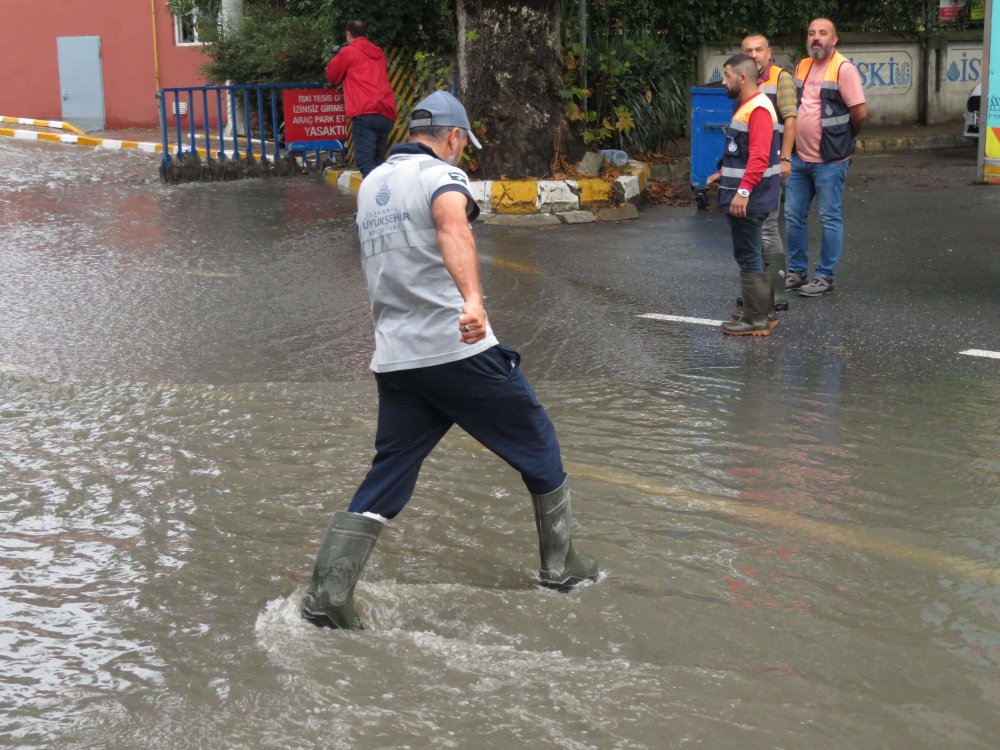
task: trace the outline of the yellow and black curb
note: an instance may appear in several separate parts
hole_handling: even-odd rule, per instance
[[[618,220],[638,218],[638,208],[650,177],[650,169],[646,163],[631,161],[612,182],[596,178],[582,178],[558,180],[488,180],[470,182],[470,190],[481,211],[481,219],[487,222],[506,223],[500,218],[533,215],[549,215],[558,223],[581,223],[598,220]],[[359,171],[328,168],[325,172],[326,182],[346,192],[357,195],[362,179]]]

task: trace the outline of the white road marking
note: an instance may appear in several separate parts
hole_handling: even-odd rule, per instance
[[[976,349],[969,349],[959,352],[959,353],[963,355],[996,359],[1000,359],[1000,352]]]
[[[661,314],[653,313],[647,313],[636,316],[641,318],[665,321],[670,322],[688,323],[718,327],[725,321],[701,318]]]

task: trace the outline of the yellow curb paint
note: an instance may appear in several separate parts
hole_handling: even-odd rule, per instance
[[[342,172],[339,170],[326,169],[324,173],[324,178],[327,184],[337,186],[339,178]]]
[[[38,133],[38,140],[46,141],[51,142],[61,142],[61,135],[53,133]]]
[[[611,184],[602,180],[594,179],[582,179],[577,182],[580,189],[580,208],[585,209],[597,207],[601,207],[609,205],[611,193]]]
[[[59,121],[41,120],[29,118],[25,118],[5,116],[0,116],[0,122],[50,128],[67,130],[79,134],[84,132],[69,123]]]
[[[537,198],[538,190],[536,180],[516,180],[506,181],[494,180],[492,184],[492,197],[491,204],[495,213],[510,213],[514,214],[533,213],[537,211]]]
[[[624,173],[637,177],[639,184],[640,191],[644,191],[651,173],[648,165],[642,162],[636,162],[632,161]]]
[[[840,545],[863,551],[873,555],[924,568],[939,574],[977,581],[989,586],[1000,586],[1000,568],[959,556],[946,554],[929,548],[904,543],[859,529],[828,523],[765,507],[727,500],[715,496],[684,490],[638,476],[625,474],[587,464],[565,461],[565,468],[571,474],[645,493],[673,499],[688,506],[694,505],[705,510],[793,531],[832,545]]]
[[[363,178],[360,172],[357,172],[351,175],[349,185],[350,183],[350,191],[352,194],[356,194],[359,192],[363,179]]]

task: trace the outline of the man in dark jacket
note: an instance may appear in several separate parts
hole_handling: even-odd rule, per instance
[[[343,85],[346,112],[352,121],[355,162],[364,177],[385,161],[388,138],[397,116],[394,95],[389,82],[385,56],[382,49],[367,40],[365,25],[360,19],[347,23],[346,34],[347,43],[341,47],[328,64],[326,71],[327,80],[334,85]]]

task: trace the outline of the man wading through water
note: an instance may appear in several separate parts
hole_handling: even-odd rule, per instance
[[[469,224],[480,212],[469,190],[467,174],[456,166],[469,142],[479,148],[462,103],[444,91],[436,91],[415,105],[410,122],[410,142],[393,148],[389,160],[365,178],[358,195],[357,225],[375,328],[376,347],[372,362],[380,400],[373,464],[346,511],[336,512],[323,540],[303,605],[303,617],[318,625],[335,628],[362,629],[353,598],[354,588],[386,522],[396,516],[411,498],[422,462],[454,423],[519,471],[532,499],[541,555],[540,584],[564,591],[599,574],[595,559],[575,552],[571,540],[570,492],[554,428],[520,367],[520,354],[496,340],[483,305],[475,243]]]

